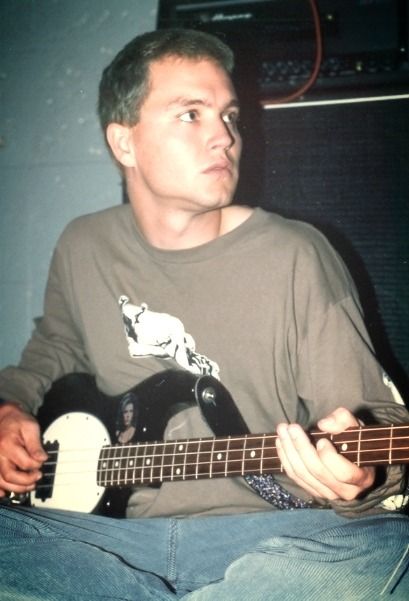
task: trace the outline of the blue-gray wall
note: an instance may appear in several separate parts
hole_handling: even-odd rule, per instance
[[[95,211],[121,202],[120,178],[107,153],[98,124],[95,110],[99,78],[102,70],[121,47],[135,35],[154,28],[156,21],[157,0],[6,0],[0,4],[0,299],[0,368],[17,361],[33,326],[33,318],[41,314],[43,295],[51,253],[60,232],[67,222],[77,215]]]

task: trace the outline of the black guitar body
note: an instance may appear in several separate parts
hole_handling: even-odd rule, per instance
[[[284,471],[276,449],[276,433],[250,434],[231,396],[220,382],[209,376],[197,376],[185,371],[168,370],[152,376],[129,391],[117,396],[107,396],[98,391],[93,378],[84,374],[72,374],[57,381],[48,394],[38,416],[43,429],[43,444],[49,456],[43,467],[43,476],[33,493],[28,493],[23,500],[20,495],[11,496],[6,501],[15,504],[29,500],[34,507],[101,513],[123,518],[132,485],[159,486],[163,482],[271,474]],[[308,433],[315,444],[322,438],[330,439],[338,453],[357,465],[383,465],[404,464],[409,462],[409,424],[374,425],[349,428],[343,432],[330,435],[319,430]],[[173,440],[162,440],[169,419],[180,411],[197,405],[216,436]]]
[[[199,406],[204,418],[216,436],[239,435],[248,433],[248,429],[231,396],[225,387],[217,380],[210,376],[198,376],[182,370],[168,370],[154,375],[145,380],[132,389],[117,396],[108,396],[99,391],[92,375],[81,373],[67,375],[56,381],[44,398],[44,402],[37,416],[43,431],[59,417],[70,412],[81,412],[88,413],[98,418],[107,428],[111,442],[116,445],[121,427],[121,414],[125,406],[132,406],[134,433],[129,442],[146,442],[162,440],[167,425],[172,416],[189,407]],[[94,511],[113,517],[123,517],[131,488],[107,488],[105,495]],[[40,481],[39,492],[36,496],[45,494],[44,482]],[[45,474],[44,481],[53,481],[49,475]],[[46,450],[53,441],[45,441]]]

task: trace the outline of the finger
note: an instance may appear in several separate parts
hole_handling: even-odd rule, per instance
[[[333,476],[334,480],[333,488],[342,499],[349,500],[354,499],[363,489],[368,488],[373,485],[375,478],[375,468],[371,467],[360,467],[351,462],[341,455],[336,452],[329,440],[322,439],[317,442],[317,452],[323,464]]]
[[[359,426],[359,422],[350,411],[343,407],[339,407],[330,414],[324,418],[318,421],[318,426],[320,430],[325,431],[329,433],[334,434],[340,433],[350,427],[354,427]]]
[[[23,422],[17,430],[4,439],[1,451],[1,455],[8,460],[19,469],[26,472],[33,470],[38,470],[47,458],[47,455],[41,445],[39,427],[35,421],[28,420]]]
[[[327,481],[332,479],[332,475],[328,473],[326,468],[322,463],[315,448],[311,443],[302,428],[295,424],[288,425],[284,424],[280,424],[277,429],[278,438],[277,441],[277,451],[286,474],[298,484],[312,495],[333,500],[337,497],[331,487],[327,485]]]
[[[35,483],[28,485],[17,485],[19,484],[5,482],[3,483],[0,481],[1,488],[4,492],[4,494],[0,496],[5,496],[8,494],[13,493],[17,494],[22,493],[26,493],[34,491],[37,483]]]
[[[12,464],[6,460],[2,459],[0,467],[1,474],[0,481],[0,489],[10,492],[24,492],[34,489],[37,482],[42,476],[41,471],[24,472],[20,471]]]
[[[315,449],[301,428],[296,425],[291,425],[288,429],[289,438],[284,437],[287,456],[289,462],[288,473],[295,481],[310,492],[314,491],[315,495],[332,500],[340,499],[353,500],[365,488],[373,484],[374,471],[358,467],[339,455],[330,442],[324,439],[318,445],[319,449]]]
[[[32,471],[38,471],[42,464],[38,459],[34,458],[27,452],[26,448],[17,442],[10,441],[7,450],[2,452],[2,457],[6,462],[7,468],[9,471],[12,464],[19,473],[28,473]],[[4,471],[5,467],[2,467],[1,473],[4,477]]]
[[[29,423],[28,422],[22,433],[23,435],[24,445],[28,453],[33,460],[42,464],[47,458],[47,454],[43,448],[41,442],[40,434],[40,430],[39,426],[37,422]]]
[[[311,486],[303,480],[299,479],[293,469],[291,462],[288,461],[285,451],[283,449],[281,440],[277,438],[276,443],[277,453],[282,464],[282,468],[288,477],[296,483],[313,497],[321,497],[326,493],[322,493],[315,488]]]

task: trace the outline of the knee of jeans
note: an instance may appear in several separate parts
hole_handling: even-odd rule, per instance
[[[397,558],[405,556],[409,541],[409,519],[392,519],[388,517],[381,520],[377,515],[374,519],[352,520],[349,523],[320,530],[313,534],[309,533],[308,537],[298,536],[280,536],[264,540],[258,544],[254,551],[268,554],[283,555],[324,562],[342,561],[349,560],[359,557],[377,557],[379,561],[383,560],[387,562],[389,557],[392,562]]]
[[[405,549],[404,549],[401,557],[391,571],[390,575],[386,581],[381,593],[383,595],[389,595],[394,594],[394,601],[397,600],[398,597],[405,601],[409,598],[409,543]],[[403,593],[403,597],[399,596]]]
[[[285,556],[289,559],[297,559],[314,562],[315,561],[328,563],[348,560],[358,556],[362,552],[359,548],[349,545],[347,540],[337,537],[331,540],[321,540],[314,538],[284,537],[282,536],[268,539],[261,542],[252,552],[283,557]]]
[[[10,540],[41,537],[46,536],[57,536],[55,532],[50,526],[46,520],[43,520],[39,517],[22,511],[17,508],[5,507],[0,507],[0,542],[5,543]]]

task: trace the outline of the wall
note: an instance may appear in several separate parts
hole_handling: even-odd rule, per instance
[[[121,202],[120,178],[107,153],[99,128],[95,110],[99,78],[102,70],[121,47],[135,35],[154,28],[156,23],[157,0],[9,0],[0,5],[0,211],[0,367],[16,362],[32,329],[34,317],[42,314],[42,300],[51,253],[57,238],[65,224],[77,215],[94,211]]]

